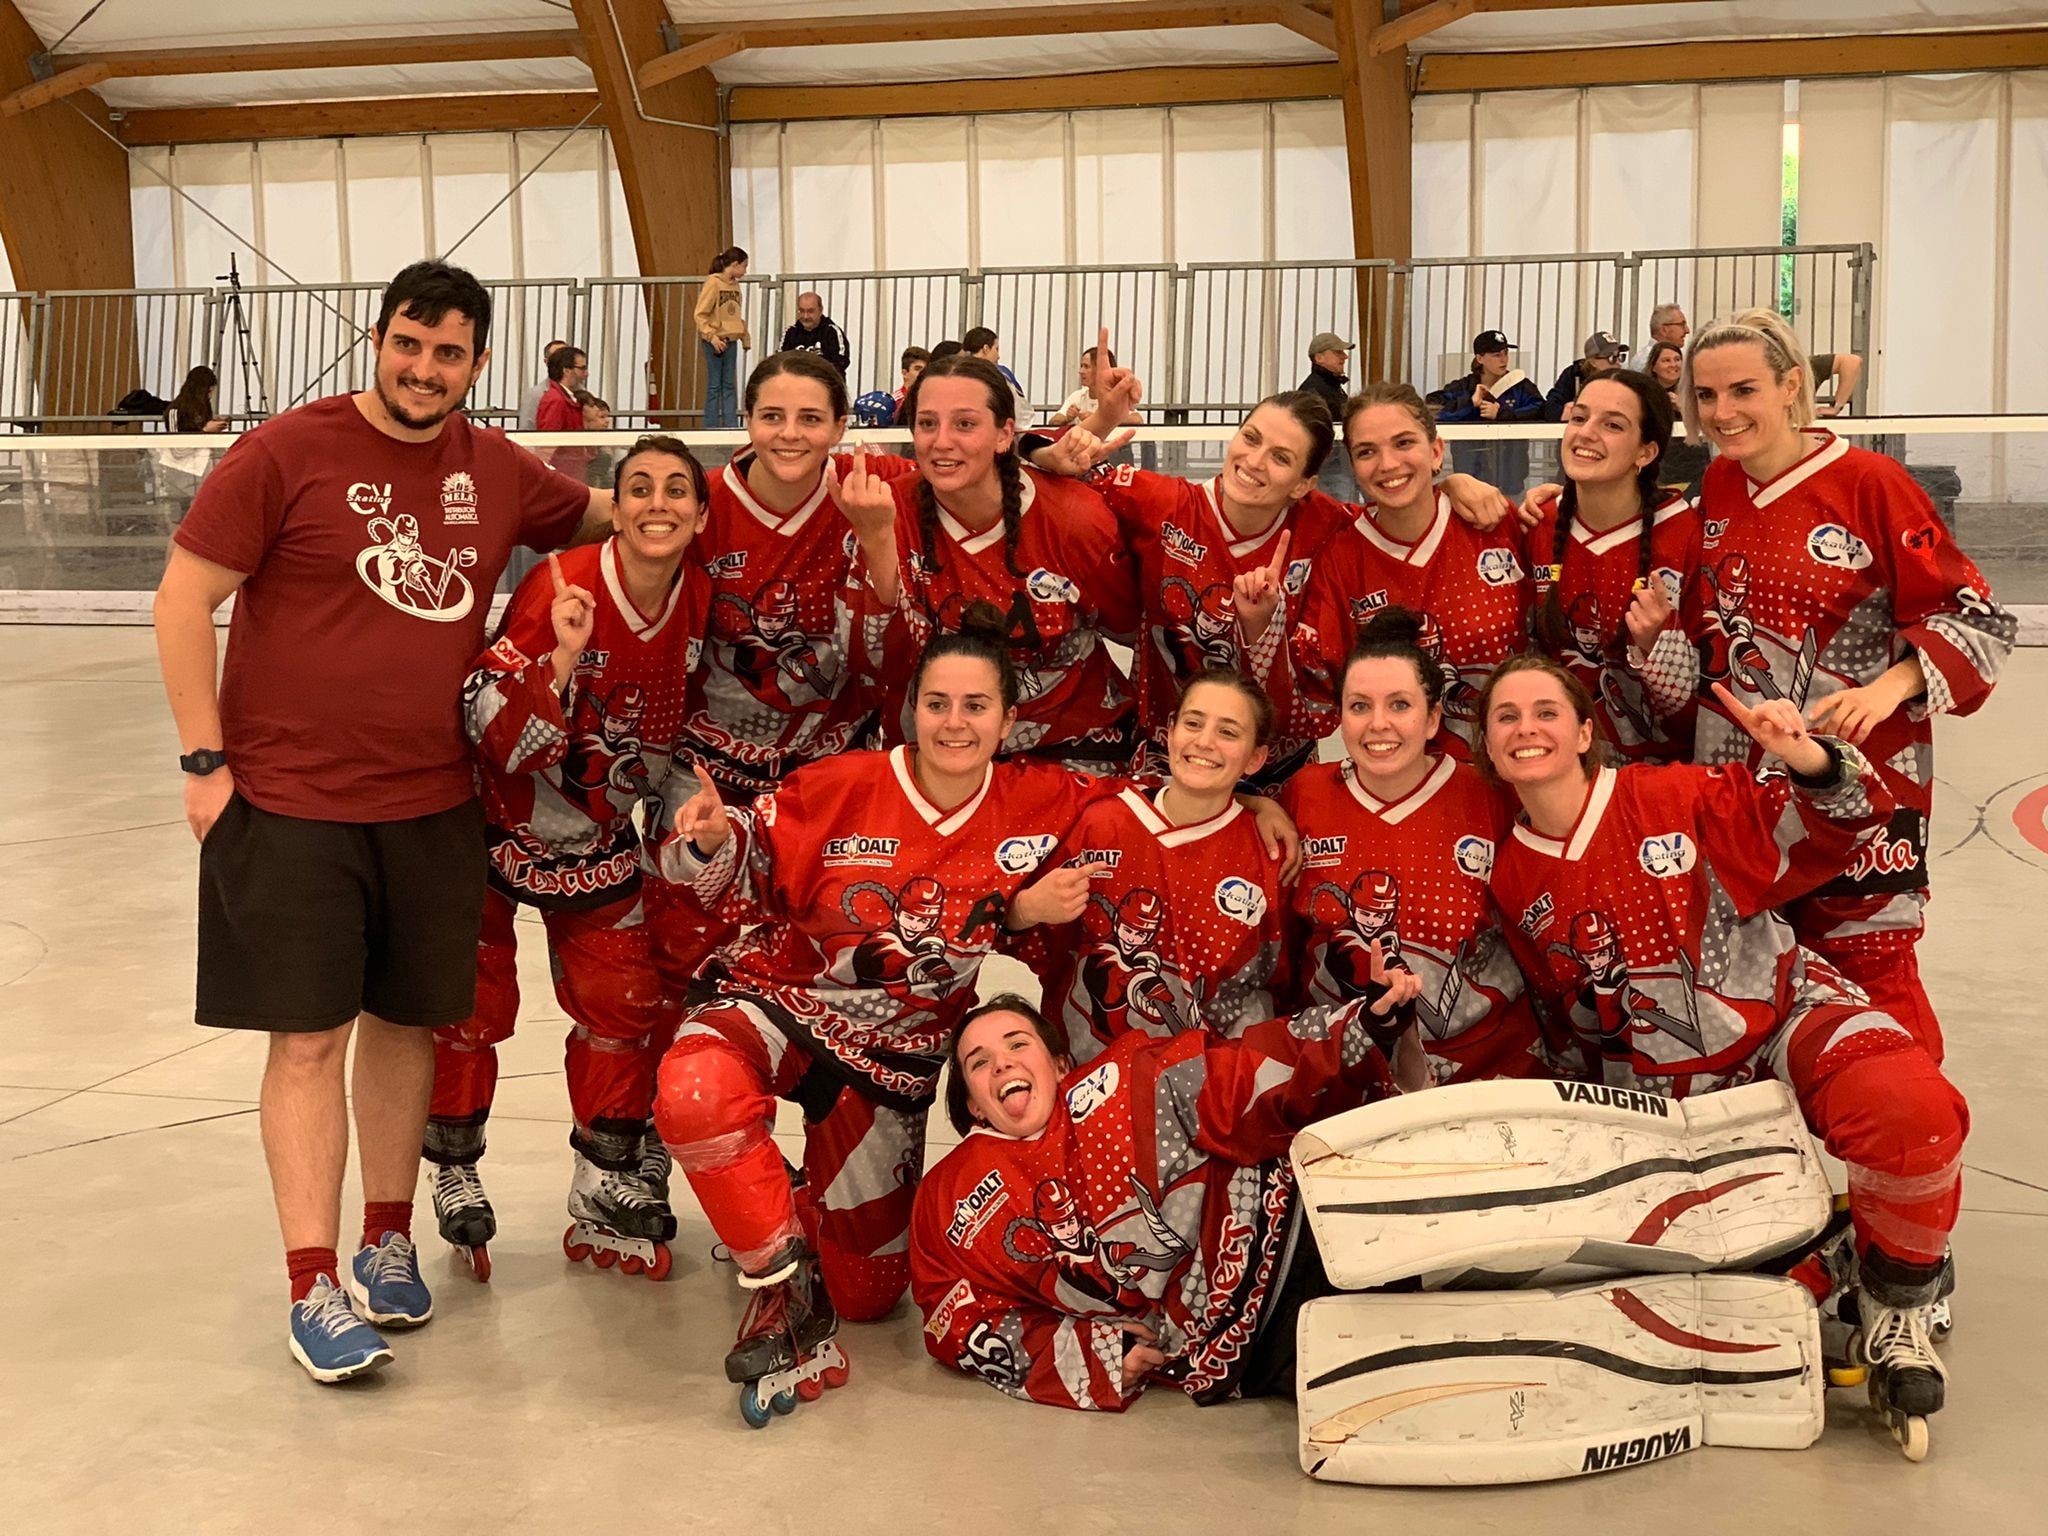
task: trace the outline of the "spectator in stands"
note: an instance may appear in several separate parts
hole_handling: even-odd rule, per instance
[[[608,402],[586,390],[578,390],[576,399],[583,415],[583,429],[587,434],[613,431],[612,411]],[[585,482],[594,488],[609,489],[613,487],[616,456],[600,446],[592,445],[590,450],[592,456],[584,471]]]
[[[1861,380],[1864,364],[1860,356],[1851,352],[1815,353],[1810,358],[1813,374],[1813,385],[1818,395],[1824,385],[1832,379],[1834,387],[1827,397],[1816,399],[1816,416],[1832,417],[1848,413]]]
[[[707,430],[733,429],[740,425],[738,387],[740,351],[752,349],[752,338],[746,322],[740,281],[748,269],[748,252],[733,246],[715,256],[692,316],[700,334],[705,378],[702,426]]]
[[[1011,388],[1016,404],[1015,426],[1021,429],[1035,424],[1035,412],[1025,388],[1012,370],[1002,364],[999,338],[996,332],[984,326],[977,326],[966,332],[961,343],[962,350],[990,362]]]
[[[1544,399],[1523,371],[1511,367],[1512,342],[1497,328],[1473,337],[1473,372],[1449,382],[1426,399],[1443,424],[1522,423],[1541,419]],[[1529,452],[1527,441],[1478,442],[1462,439],[1451,442],[1454,467],[1518,499],[1526,485]]]
[[[965,350],[961,341],[947,339],[936,343],[930,350],[927,362],[935,362],[945,357],[959,353]]]
[[[900,418],[904,402],[908,391],[933,357],[934,353],[922,347],[912,346],[905,349],[900,357],[901,383],[893,398],[892,421]]]
[[[519,429],[526,431],[537,430],[537,413],[540,402],[547,392],[552,381],[546,378],[526,391],[521,400],[519,412]],[[545,366],[551,360],[554,351],[569,344],[565,339],[557,338],[548,341],[543,349],[543,360]]]
[[[1604,329],[1587,336],[1581,358],[1563,370],[1545,400],[1544,419],[1554,422],[1563,422],[1566,411],[1588,379],[1620,369],[1625,361],[1630,348]]]
[[[1328,409],[1333,423],[1342,423],[1349,394],[1348,364],[1353,344],[1328,331],[1315,334],[1308,345],[1309,371],[1298,387],[1320,399]],[[1318,483],[1325,492],[1341,500],[1348,500],[1355,487],[1347,456],[1339,452],[1327,455],[1318,474]]]
[[[548,365],[549,384],[534,415],[536,432],[578,433],[585,429],[585,415],[579,399],[588,376],[587,357],[582,350],[566,342],[550,353]],[[542,458],[558,471],[582,482],[595,456],[595,450],[583,445],[567,445],[541,451]]]
[[[171,430],[180,433],[221,432],[229,426],[227,420],[216,413],[214,401],[218,380],[214,369],[200,364],[188,372],[177,394],[167,407]]]
[[[1644,360],[1644,371],[1669,393],[1675,408],[1680,404],[1678,390],[1683,367],[1683,347],[1679,344],[1661,340],[1652,344]]]
[[[1689,322],[1682,307],[1675,303],[1665,303],[1657,306],[1652,312],[1650,320],[1650,337],[1653,342],[1667,342],[1682,348],[1690,331]]]
[[[1068,396],[1056,413],[1047,420],[1047,426],[1068,426],[1093,414],[1096,409],[1094,388],[1098,349],[1092,345],[1081,354],[1077,375],[1079,387]],[[1115,356],[1112,350],[1107,356],[1107,366],[1114,369],[1117,365]]]
[[[850,377],[851,360],[849,343],[843,329],[825,314],[822,297],[816,291],[799,294],[797,301],[798,322],[787,328],[782,338],[780,351],[805,351],[819,354],[836,367],[843,377]]]

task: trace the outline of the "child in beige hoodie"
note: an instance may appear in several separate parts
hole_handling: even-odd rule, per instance
[[[742,349],[752,350],[751,335],[745,319],[740,280],[748,269],[748,254],[734,246],[722,252],[714,259],[692,316],[700,335],[704,362],[705,392],[702,425],[707,431],[739,427],[738,386],[739,355]]]

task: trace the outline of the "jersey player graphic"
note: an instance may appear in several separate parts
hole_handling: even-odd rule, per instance
[[[1147,1190],[1134,1179],[1132,1183],[1153,1248],[1148,1250],[1135,1243],[1103,1239],[1082,1217],[1075,1193],[1065,1180],[1054,1177],[1040,1181],[1033,1192],[1033,1215],[1013,1218],[1004,1232],[1004,1249],[1011,1258],[1025,1262],[1052,1262],[1070,1288],[1114,1311],[1137,1314],[1149,1310],[1153,1302],[1138,1285],[1141,1275],[1172,1270],[1189,1251],[1189,1245],[1165,1222]]]
[[[1566,958],[1584,974],[1577,1008],[1597,1023],[1597,1037],[1587,1040],[1575,1012],[1574,1025],[1586,1045],[1597,1050],[1600,1058],[1627,1062],[1640,1042],[1647,1051],[1649,1042],[1640,1038],[1663,1033],[1686,1047],[1695,1059],[1705,1054],[1705,1038],[1696,1017],[1679,1018],[1660,1008],[1652,998],[1635,985],[1616,930],[1605,913],[1589,909],[1573,916],[1568,929],[1568,943],[1552,943],[1549,953]],[[1678,967],[1691,1015],[1694,978],[1689,960],[1681,954]]]
[[[649,773],[642,757],[644,748],[643,727],[647,704],[646,690],[636,683],[621,683],[604,696],[586,692],[579,700],[570,722],[570,748],[561,770],[563,782],[586,794],[603,794],[616,789],[624,796],[620,806],[625,809],[641,797]]]
[[[1170,1036],[1197,1027],[1198,1010],[1185,1006],[1177,977],[1171,977],[1156,948],[1167,914],[1167,905],[1157,892],[1142,888],[1129,892],[1116,904],[1100,893],[1091,894],[1088,927],[1095,939],[1076,970],[1071,1002],[1088,1020],[1096,1038],[1106,1042],[1131,1029],[1157,1036]]]
[[[847,918],[859,924],[877,902],[889,918],[887,926],[864,932],[835,958],[829,971],[833,979],[856,985],[882,988],[900,1000],[915,998],[936,1002],[949,996],[972,978],[973,966],[955,965],[958,957],[941,930],[947,893],[940,881],[929,875],[913,877],[899,891],[875,881],[861,881],[846,889],[841,906]]]
[[[478,554],[474,547],[459,547],[440,560],[424,552],[418,522],[412,515],[400,513],[394,517],[373,517],[365,527],[371,543],[357,555],[356,566],[364,581],[390,605],[417,616],[450,623],[468,616],[475,595],[470,583],[459,571],[477,564]]]
[[[1167,577],[1160,585],[1167,623],[1153,626],[1154,641],[1176,677],[1192,677],[1207,667],[1238,668],[1239,662],[1232,584],[1215,582],[1199,591],[1187,578]]]
[[[1345,915],[1321,955],[1320,971],[1326,976],[1333,994],[1326,1001],[1341,1001],[1363,995],[1371,969],[1373,946],[1377,940],[1384,965],[1407,968],[1402,959],[1402,942],[1398,928],[1399,885],[1394,875],[1382,870],[1364,870],[1347,891],[1328,881],[1318,885],[1311,897],[1312,910],[1321,909],[1328,900]]]
[[[1711,646],[1705,674],[1711,681],[1734,679],[1750,692],[1768,699],[1786,699],[1804,708],[1817,659],[1817,641],[1812,629],[1806,630],[1793,666],[1790,690],[1780,688],[1773,675],[1770,660],[1758,639],[1759,630],[1749,613],[1750,577],[1748,558],[1735,553],[1703,572],[1713,596],[1719,643]]]
[[[779,710],[795,708],[832,695],[836,685],[836,665],[828,650],[803,632],[798,621],[798,590],[791,581],[778,579],[763,584],[750,600],[722,592],[713,600],[711,622],[728,669],[756,699]]]

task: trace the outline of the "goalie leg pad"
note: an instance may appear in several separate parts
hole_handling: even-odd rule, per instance
[[[1330,1280],[1341,1289],[1365,1289],[1419,1277],[1426,1288],[1510,1288],[1620,1274],[1680,1273],[1745,1266],[1812,1241],[1828,1221],[1832,1197],[1822,1164],[1791,1090],[1772,1080],[1684,1100],[1582,1083],[1493,1081],[1443,1087],[1381,1101],[1311,1125],[1296,1136],[1290,1157]]]
[[[1757,1275],[1705,1274],[1653,1277],[1564,1290],[1324,1297],[1306,1304],[1299,1317],[1297,1396],[1301,1467],[1321,1481],[1400,1485],[1496,1484],[1546,1480],[1641,1464],[1706,1445],[1799,1449],[1814,1443],[1823,1428],[1825,1383],[1817,1307],[1797,1281]]]

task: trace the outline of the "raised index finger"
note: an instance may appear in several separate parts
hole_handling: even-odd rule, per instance
[[[558,597],[566,590],[566,583],[560,568],[557,555],[551,551],[547,557],[554,587]]]
[[[1098,366],[1109,366],[1109,328],[1104,323],[1099,329],[1096,357]]]
[[[1711,686],[1713,694],[1739,723],[1753,717],[1753,712],[1739,701],[1725,683],[1715,681]]]
[[[1275,584],[1279,583],[1285,572],[1288,552],[1291,540],[1291,528],[1283,530],[1277,542],[1274,556],[1269,569]]]

